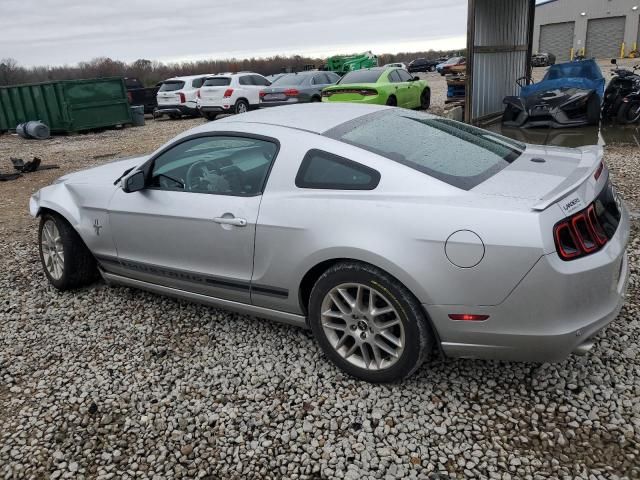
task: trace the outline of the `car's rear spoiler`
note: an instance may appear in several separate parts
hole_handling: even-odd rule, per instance
[[[586,181],[599,168],[603,155],[603,148],[600,146],[586,146],[577,148],[582,151],[582,159],[574,171],[559,185],[540,199],[538,203],[533,206],[533,210],[540,211],[544,210],[564,197],[576,189]]]

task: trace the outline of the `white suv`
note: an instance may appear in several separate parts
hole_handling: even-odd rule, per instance
[[[157,94],[157,100],[158,106],[154,111],[154,117],[160,117],[166,114],[171,118],[179,118],[184,115],[193,116],[198,116],[198,112],[196,102],[197,91],[202,85],[205,79],[211,75],[205,74],[191,76],[177,77],[164,80]]]
[[[202,116],[213,121],[218,114],[227,113],[243,113],[251,109],[259,108],[260,102],[259,93],[265,86],[270,86],[271,82],[261,75],[250,72],[242,72],[231,74],[219,74],[207,77],[198,93],[197,106]]]

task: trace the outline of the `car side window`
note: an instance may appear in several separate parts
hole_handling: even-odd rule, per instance
[[[267,79],[262,77],[258,75],[253,75],[253,84],[259,86],[268,86],[271,84],[270,83]]]
[[[239,79],[239,84],[242,85],[253,85],[252,79],[251,76],[247,75],[248,76],[241,76]]]
[[[332,84],[337,82],[340,78],[339,76],[331,72],[330,73],[326,73],[326,75],[329,81],[328,83]]]
[[[412,81],[412,77],[409,73],[404,70],[396,70],[396,72],[400,78],[401,81],[403,82],[407,82]]]
[[[399,83],[403,81],[401,80],[397,70],[394,70],[390,72],[388,76],[390,82],[393,83]]]
[[[254,196],[262,193],[267,177],[278,150],[278,146],[275,141],[237,136],[204,136],[181,142],[162,153],[154,161],[150,182],[150,188],[164,190],[239,196]]]
[[[312,82],[310,82],[314,85],[320,85],[328,83],[326,81],[326,80],[325,76],[322,74],[317,74],[312,78]]]
[[[197,78],[199,79],[194,79],[192,83],[193,88],[200,88],[204,82],[205,79],[203,78]]]
[[[333,154],[312,148],[305,156],[295,179],[296,186],[300,188],[317,189],[352,190],[372,190],[376,188],[380,180],[380,173],[372,168]]]

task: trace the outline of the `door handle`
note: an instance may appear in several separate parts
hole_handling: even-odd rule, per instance
[[[243,218],[227,217],[217,217],[213,219],[215,223],[216,223],[224,225],[229,225],[241,227],[246,227],[247,225],[247,220]]]

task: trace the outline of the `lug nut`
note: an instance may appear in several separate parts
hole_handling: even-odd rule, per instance
[[[355,331],[357,328],[357,326],[355,325],[351,325],[350,329],[353,331]]]
[[[362,332],[360,336],[362,340],[366,339],[367,335],[366,332]]]

